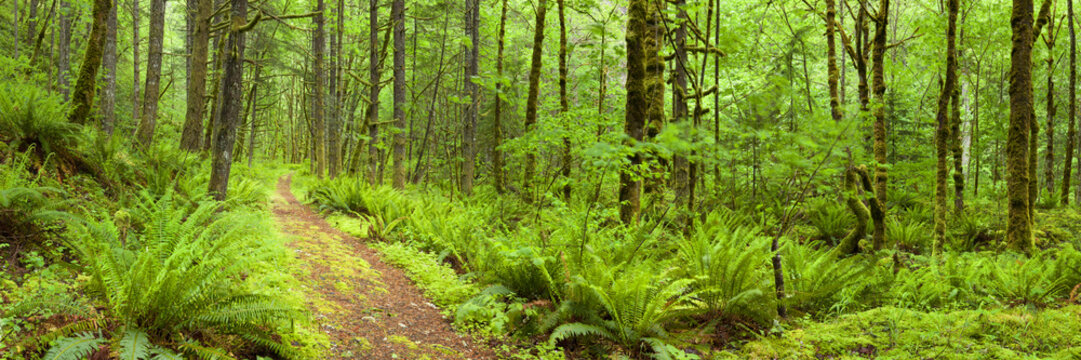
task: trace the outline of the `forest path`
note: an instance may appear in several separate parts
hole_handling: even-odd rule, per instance
[[[468,337],[455,332],[436,306],[426,300],[408,277],[400,270],[383,262],[378,252],[365,246],[361,240],[333,228],[309,207],[299,203],[290,190],[291,174],[279,179],[272,207],[275,219],[295,252],[301,272],[297,277],[304,286],[313,320],[330,339],[330,347],[325,355],[325,359],[488,359],[495,358],[491,351],[478,346]]]

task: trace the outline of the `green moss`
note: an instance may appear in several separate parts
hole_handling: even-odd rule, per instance
[[[1021,309],[1003,310],[972,310],[943,313],[930,313],[887,307],[844,316],[827,322],[808,324],[802,328],[789,331],[779,338],[765,338],[745,344],[736,356],[752,359],[767,359],[866,358],[889,359],[929,358],[942,359],[1014,359],[1067,358],[1081,353],[1081,306],[1072,306],[1067,308],[1031,311]]]

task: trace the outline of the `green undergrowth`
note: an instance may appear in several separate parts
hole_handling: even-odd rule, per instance
[[[760,222],[721,207],[696,219],[693,228],[667,218],[645,219],[636,226],[613,225],[614,211],[563,203],[554,197],[540,210],[482,188],[469,200],[456,200],[434,189],[423,192],[367,186],[361,179],[316,180],[301,176],[300,195],[323,211],[335,226],[374,242],[392,264],[405,268],[434,302],[454,313],[457,326],[479,333],[517,339],[535,348],[561,346],[572,356],[689,359],[729,356],[767,358],[848,356],[846,348],[826,345],[861,339],[842,326],[847,319],[881,315],[914,329],[885,343],[852,343],[855,352],[905,358],[904,354],[928,354],[926,347],[941,351],[945,345],[925,345],[945,336],[933,330],[956,331],[946,320],[962,317],[978,330],[998,325],[967,314],[996,314],[1000,319],[1029,309],[1043,317],[1067,315],[1056,308],[1065,303],[1081,279],[1081,254],[1070,241],[1045,242],[1045,249],[1026,255],[1001,252],[990,245],[998,225],[978,209],[952,225],[945,253],[931,257],[920,205],[914,202],[888,229],[896,238],[892,249],[839,258],[831,249],[847,220],[829,219],[843,212],[822,209],[800,225],[821,228],[780,238],[786,295],[781,301],[774,296],[769,231]],[[1012,345],[1001,338],[1017,335],[1000,326],[996,337],[970,337],[961,349],[978,349],[992,355],[1043,351],[1028,345]],[[1073,346],[1073,338],[1048,337],[1033,343],[1063,349]],[[1069,229],[1069,213],[1046,223],[1049,229]],[[797,321],[781,321],[775,309],[782,304]],[[874,341],[892,333],[867,332]],[[820,200],[810,206],[833,206]]]
[[[855,359],[863,358],[896,359],[1081,359],[1081,306],[1070,306],[1065,308],[1039,310],[1023,308],[942,312],[927,312],[891,307],[883,307],[842,316],[823,322],[807,322],[798,328],[787,331],[780,337],[769,337],[744,344],[741,349],[725,353],[721,358],[760,359]]]

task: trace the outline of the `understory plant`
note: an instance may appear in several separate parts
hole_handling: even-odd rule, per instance
[[[87,222],[79,235],[67,243],[90,279],[85,283],[85,291],[102,303],[111,325],[93,327],[98,332],[54,333],[51,338],[67,337],[55,341],[48,354],[79,354],[62,350],[67,347],[78,349],[99,339],[108,338],[132,350],[124,354],[146,355],[148,350],[161,356],[178,353],[197,358],[230,358],[228,349],[240,344],[271,352],[285,358],[298,358],[302,355],[289,344],[276,340],[275,333],[290,329],[293,322],[305,319],[303,312],[270,289],[259,291],[247,288],[244,283],[261,261],[270,261],[273,254],[263,241],[255,214],[238,212],[218,213],[221,203],[203,202],[191,213],[174,205],[169,194],[152,204],[146,228],[136,236],[123,237],[117,227],[116,218]]]

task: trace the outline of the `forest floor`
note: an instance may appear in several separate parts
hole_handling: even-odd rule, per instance
[[[311,209],[298,201],[290,190],[291,174],[279,179],[272,209],[276,220],[298,260],[298,278],[304,285],[313,321],[330,339],[325,359],[495,359],[494,352],[475,342],[470,337],[456,333],[439,308],[425,299],[421,292],[401,270],[383,262],[378,252],[366,246],[362,240],[335,229]]]

